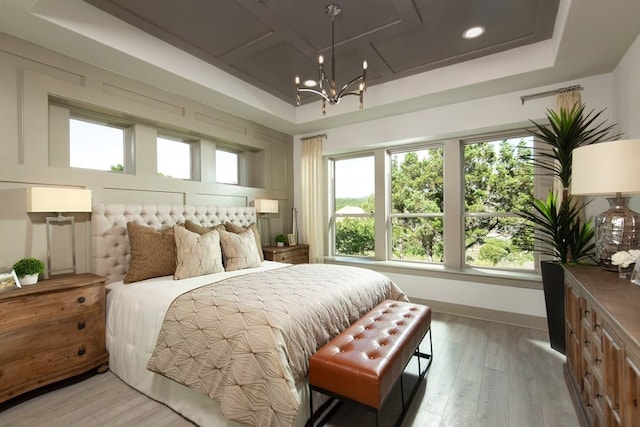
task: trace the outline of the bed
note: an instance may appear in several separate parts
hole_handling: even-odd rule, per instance
[[[92,268],[94,272],[107,278],[107,330],[106,343],[110,356],[110,369],[126,383],[148,396],[167,405],[200,426],[281,425],[303,426],[308,418],[308,391],[305,374],[307,356],[383,299],[407,299],[389,279],[372,271],[347,267],[337,273],[331,269],[338,266],[308,265],[293,266],[269,261],[260,261],[259,266],[231,271],[223,271],[177,280],[171,275],[124,283],[131,259],[131,252],[126,223],[137,223],[160,231],[188,221],[204,227],[213,227],[219,224],[230,223],[240,227],[248,227],[255,222],[255,210],[249,207],[203,207],[164,205],[149,205],[95,204],[92,215]],[[304,333],[317,336],[312,341],[301,335],[295,339],[282,339],[279,334],[282,327],[271,318],[272,313],[260,314],[273,329],[279,357],[286,364],[278,393],[272,393],[269,388],[254,391],[248,387],[249,406],[255,406],[256,401],[270,408],[270,416],[253,409],[249,412],[235,401],[225,400],[233,389],[216,387],[208,394],[219,396],[220,400],[213,399],[193,385],[188,386],[177,382],[181,376],[193,374],[174,374],[175,366],[168,367],[161,375],[146,368],[158,369],[160,354],[174,348],[175,334],[164,321],[175,316],[173,302],[182,299],[197,300],[190,295],[199,295],[217,307],[220,299],[229,299],[229,293],[233,293],[233,305],[240,311],[246,311],[257,304],[271,307],[300,307],[294,313],[316,312],[313,322],[305,321],[313,328]],[[295,305],[277,299],[263,297],[279,295],[293,289],[298,301]],[[295,362],[291,345],[299,348],[301,361]],[[170,337],[170,344],[161,348],[159,338]],[[346,278],[349,285],[343,288],[336,281]],[[372,284],[362,285],[354,283],[366,280]],[[254,355],[255,348],[241,356]],[[273,379],[267,378],[262,383],[273,383]],[[320,278],[313,285],[311,277]],[[244,360],[238,355],[236,364]],[[337,308],[328,306],[336,301]],[[192,344],[181,344],[186,349]],[[167,360],[176,359],[170,355]]]

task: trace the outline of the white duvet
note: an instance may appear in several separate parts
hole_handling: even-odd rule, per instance
[[[265,261],[261,267],[230,272],[219,273],[180,280],[175,280],[170,276],[126,284],[115,282],[107,285],[107,324],[106,345],[110,355],[110,369],[125,382],[146,395],[167,405],[199,425],[221,427],[242,425],[223,418],[219,403],[198,392],[145,369],[153,351],[167,310],[173,300],[186,291],[230,277],[284,267],[288,264]],[[307,409],[308,405],[301,405],[295,424],[301,427],[308,418]],[[302,403],[308,400],[306,384],[300,383],[297,387]]]

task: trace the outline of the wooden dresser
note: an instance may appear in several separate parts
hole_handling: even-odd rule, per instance
[[[104,278],[91,274],[82,274],[41,281],[37,284],[0,293],[0,402],[41,386],[82,373],[96,367],[103,373],[108,367],[108,354],[105,348],[105,295]]]
[[[567,362],[564,367],[564,374],[582,425],[597,426],[640,426],[640,287],[632,284],[628,279],[619,279],[617,273],[604,271],[599,267],[575,266],[565,266],[565,307],[567,350]]]
[[[309,263],[309,246],[305,244],[299,244],[292,246],[285,246],[281,247],[273,246],[267,246],[263,247],[264,257],[267,260],[295,264]]]

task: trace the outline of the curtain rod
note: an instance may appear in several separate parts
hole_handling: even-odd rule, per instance
[[[322,133],[324,134],[312,135],[314,136],[301,137],[300,140],[303,141],[320,137],[326,139],[327,139],[327,134]]]
[[[564,92],[575,91],[583,90],[583,88],[580,84],[561,88],[533,94],[520,96],[521,101],[524,106],[525,101],[530,99],[548,96],[553,95]]]

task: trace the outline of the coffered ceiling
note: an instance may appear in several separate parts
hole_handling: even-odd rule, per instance
[[[343,0],[337,2],[343,11],[335,19],[336,80],[339,86],[362,73],[362,59],[368,60],[367,83],[371,86],[423,72],[552,38],[559,0],[412,0]],[[318,55],[323,53],[328,64],[331,50],[331,21],[324,11],[330,1],[324,0],[84,0],[92,5],[261,89],[289,103],[295,103],[294,76],[299,75],[303,79],[317,79]],[[477,24],[486,27],[486,33],[477,39],[469,40],[462,38],[463,31]],[[314,95],[303,94],[302,102],[318,100]]]

